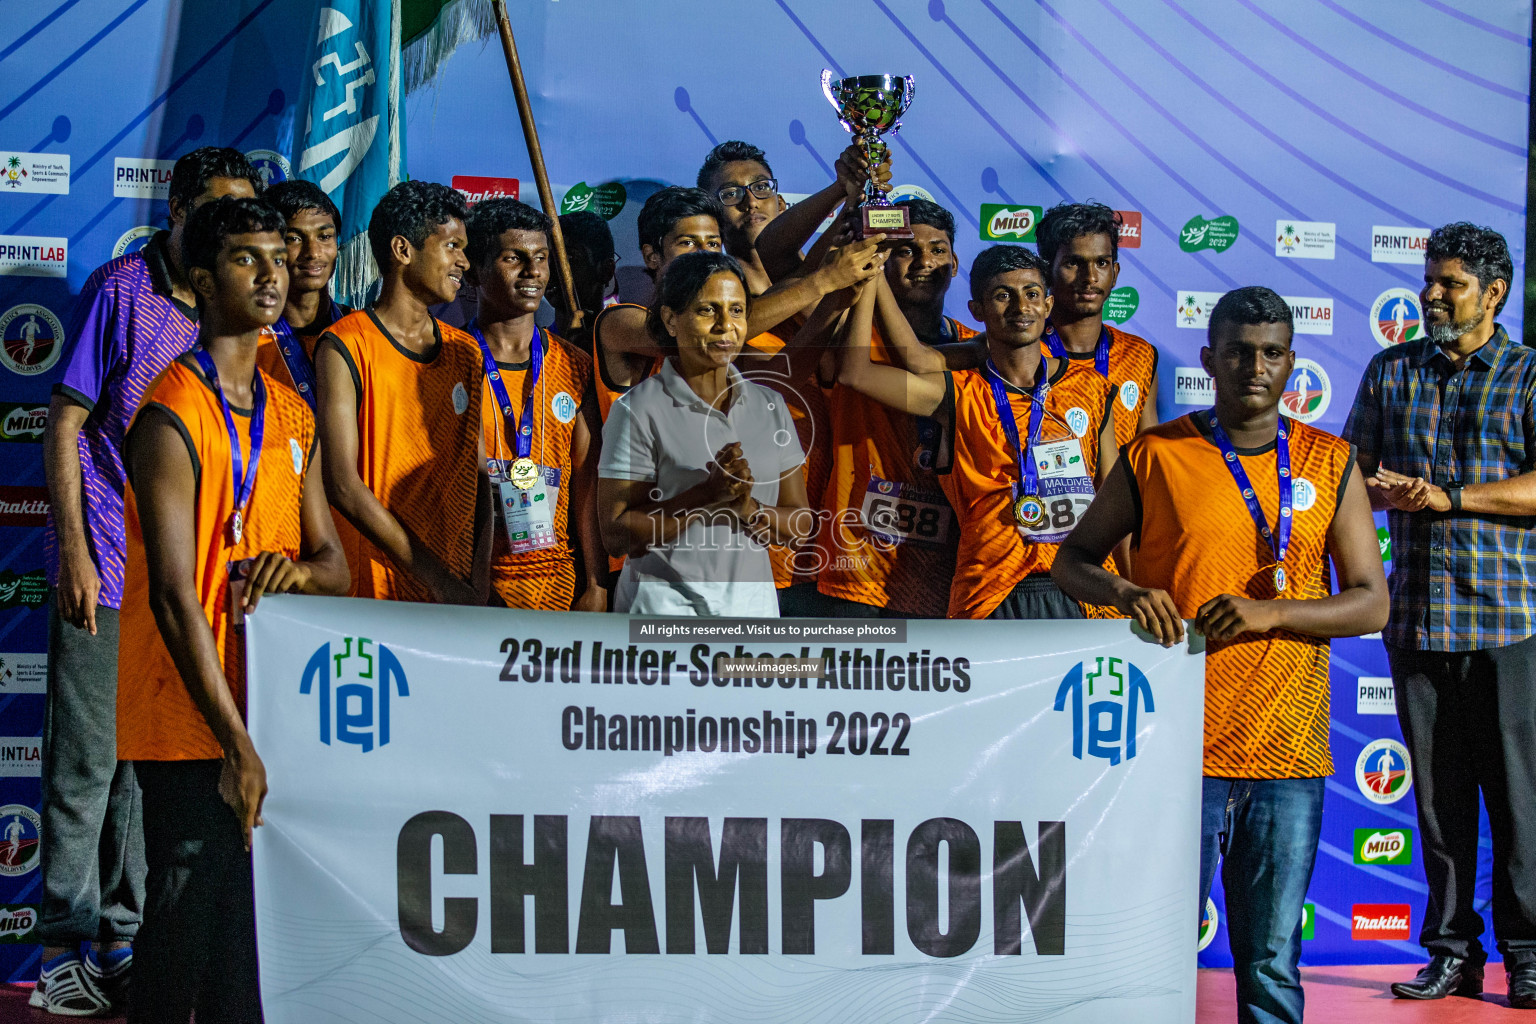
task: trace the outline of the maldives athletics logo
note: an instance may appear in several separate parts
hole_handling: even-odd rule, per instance
[[[1285,415],[1304,423],[1310,423],[1318,419],[1327,411],[1331,397],[1331,384],[1325,371],[1316,361],[1298,357],[1281,399],[1281,407]]]
[[[1417,293],[1405,288],[1390,288],[1379,295],[1372,306],[1370,317],[1372,333],[1378,343],[1383,349],[1415,340],[1422,336],[1422,311]]]
[[[33,303],[24,303],[13,307],[0,316],[0,361],[8,369],[20,375],[31,376],[47,372],[57,363],[62,352],[64,331],[60,320],[47,308]]]
[[[41,823],[40,816],[33,808],[20,804],[8,804],[0,807],[0,876],[14,877],[27,874],[39,865]]]
[[[1379,739],[1367,745],[1357,759],[1355,773],[1358,790],[1369,800],[1378,804],[1392,804],[1406,796],[1411,786],[1411,762],[1407,749],[1399,742],[1392,739]]]
[[[1207,898],[1199,924],[1197,946],[1197,952],[1204,951],[1213,941],[1219,929],[1219,915],[1213,899]]]

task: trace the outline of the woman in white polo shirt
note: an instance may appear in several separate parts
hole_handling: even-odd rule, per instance
[[[678,256],[662,274],[647,320],[648,331],[667,356],[659,372],[631,388],[614,406],[604,426],[598,489],[599,522],[609,554],[628,556],[615,589],[614,611],[642,614],[778,617],[778,604],[766,544],[796,544],[809,535],[813,522],[799,468],[804,459],[791,415],[776,392],[746,380],[732,365],[746,341],[750,298],[742,268],[733,257],[714,251]]]

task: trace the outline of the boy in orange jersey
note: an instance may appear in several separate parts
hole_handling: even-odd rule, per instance
[[[260,333],[281,315],[287,283],[283,218],[262,200],[225,198],[196,210],[187,228],[184,252],[201,314],[198,344],[160,376],[128,434],[127,553],[118,698],[118,756],[134,762],[142,788],[148,873],[145,918],[137,942],[129,1021],[237,1020],[259,1021],[250,843],[266,792],[265,769],[246,729],[242,623],[264,593],[339,594],[347,588],[348,572],[325,499],[313,414],[293,390],[279,385],[256,367]]]
[[[272,186],[261,197],[283,215],[286,225],[284,236],[288,254],[289,287],[284,312],[258,349],[258,364],[268,376],[296,389],[313,411],[315,404],[314,351],[319,338],[332,324],[353,311],[331,298],[329,286],[338,256],[337,234],[342,216],[327,194],[316,183],[294,178]]]
[[[838,382],[912,416],[931,417],[941,441],[936,447],[935,475],[953,513],[957,550],[947,607],[949,618],[1082,618],[1084,609],[1061,593],[1048,575],[1056,553],[1116,458],[1109,382],[1073,363],[1044,356],[1039,343],[1051,306],[1043,260],[1023,247],[999,245],[983,251],[972,264],[970,312],[984,324],[988,357],[981,370],[936,370],[920,373],[872,361],[867,340],[877,297],[865,292],[855,306]],[[900,490],[878,491],[864,507],[874,529],[920,534],[927,523],[937,530],[941,516],[930,508],[907,514]]]
[[[1204,908],[1220,851],[1241,1021],[1302,1022],[1304,1000],[1298,971],[1302,911],[1319,841],[1325,779],[1333,772],[1329,743],[1329,638],[1367,634],[1386,624],[1389,600],[1369,499],[1352,444],[1279,414],[1279,403],[1295,361],[1289,303],[1267,288],[1247,287],[1225,294],[1213,310],[1201,363],[1215,381],[1216,407],[1150,429],[1134,440],[1057,558],[1053,572],[1063,589],[1081,600],[1115,606],[1167,646],[1182,640],[1184,617],[1207,638],[1200,907]],[[1098,563],[1126,535],[1133,539],[1130,579],[1107,573]],[[1330,558],[1341,589],[1330,593]]]
[[[479,347],[470,335],[432,318],[427,307],[454,299],[468,267],[464,222],[467,213],[460,193],[437,183],[408,181],[390,190],[375,208],[369,226],[370,247],[382,273],[382,289],[374,307],[345,316],[323,335],[316,349],[319,431],[326,450],[326,489],[333,507],[350,522],[341,537],[354,577],[354,596],[438,603],[484,604],[487,596],[492,514],[488,484],[481,468],[483,453],[480,407],[484,369]]]
[[[512,198],[495,198],[478,203],[468,221],[469,276],[478,289],[478,317],[466,327],[480,347],[486,368],[481,407],[487,464],[496,510],[490,579],[492,604],[522,609],[606,611],[605,556],[598,534],[593,499],[595,460],[592,441],[599,429],[589,356],[537,325],[533,321],[550,279],[549,249],[550,221],[545,214]],[[572,535],[580,544],[584,577],[578,590]]]

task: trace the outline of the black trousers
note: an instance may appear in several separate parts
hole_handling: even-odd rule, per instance
[[[1485,922],[1474,907],[1480,794],[1487,808],[1493,843],[1492,892],[1493,925],[1498,948],[1506,963],[1536,960],[1536,636],[1511,645],[1472,652],[1427,652],[1388,648],[1398,716],[1412,761],[1412,776],[1420,827],[1422,854],[1429,894],[1418,941],[1431,952],[1482,961],[1487,957],[1480,940]]]
[[[258,986],[251,861],[233,811],[219,796],[220,760],[134,763],[142,791],[147,871],[144,919],[135,943],[129,1024],[188,1024],[195,1010],[197,1024],[251,1024],[262,1021]]]

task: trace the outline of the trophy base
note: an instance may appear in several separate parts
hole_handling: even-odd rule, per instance
[[[890,239],[906,239],[914,237],[910,222],[910,210],[899,206],[867,206],[862,209],[862,237],[867,237],[877,234],[883,234]]]

